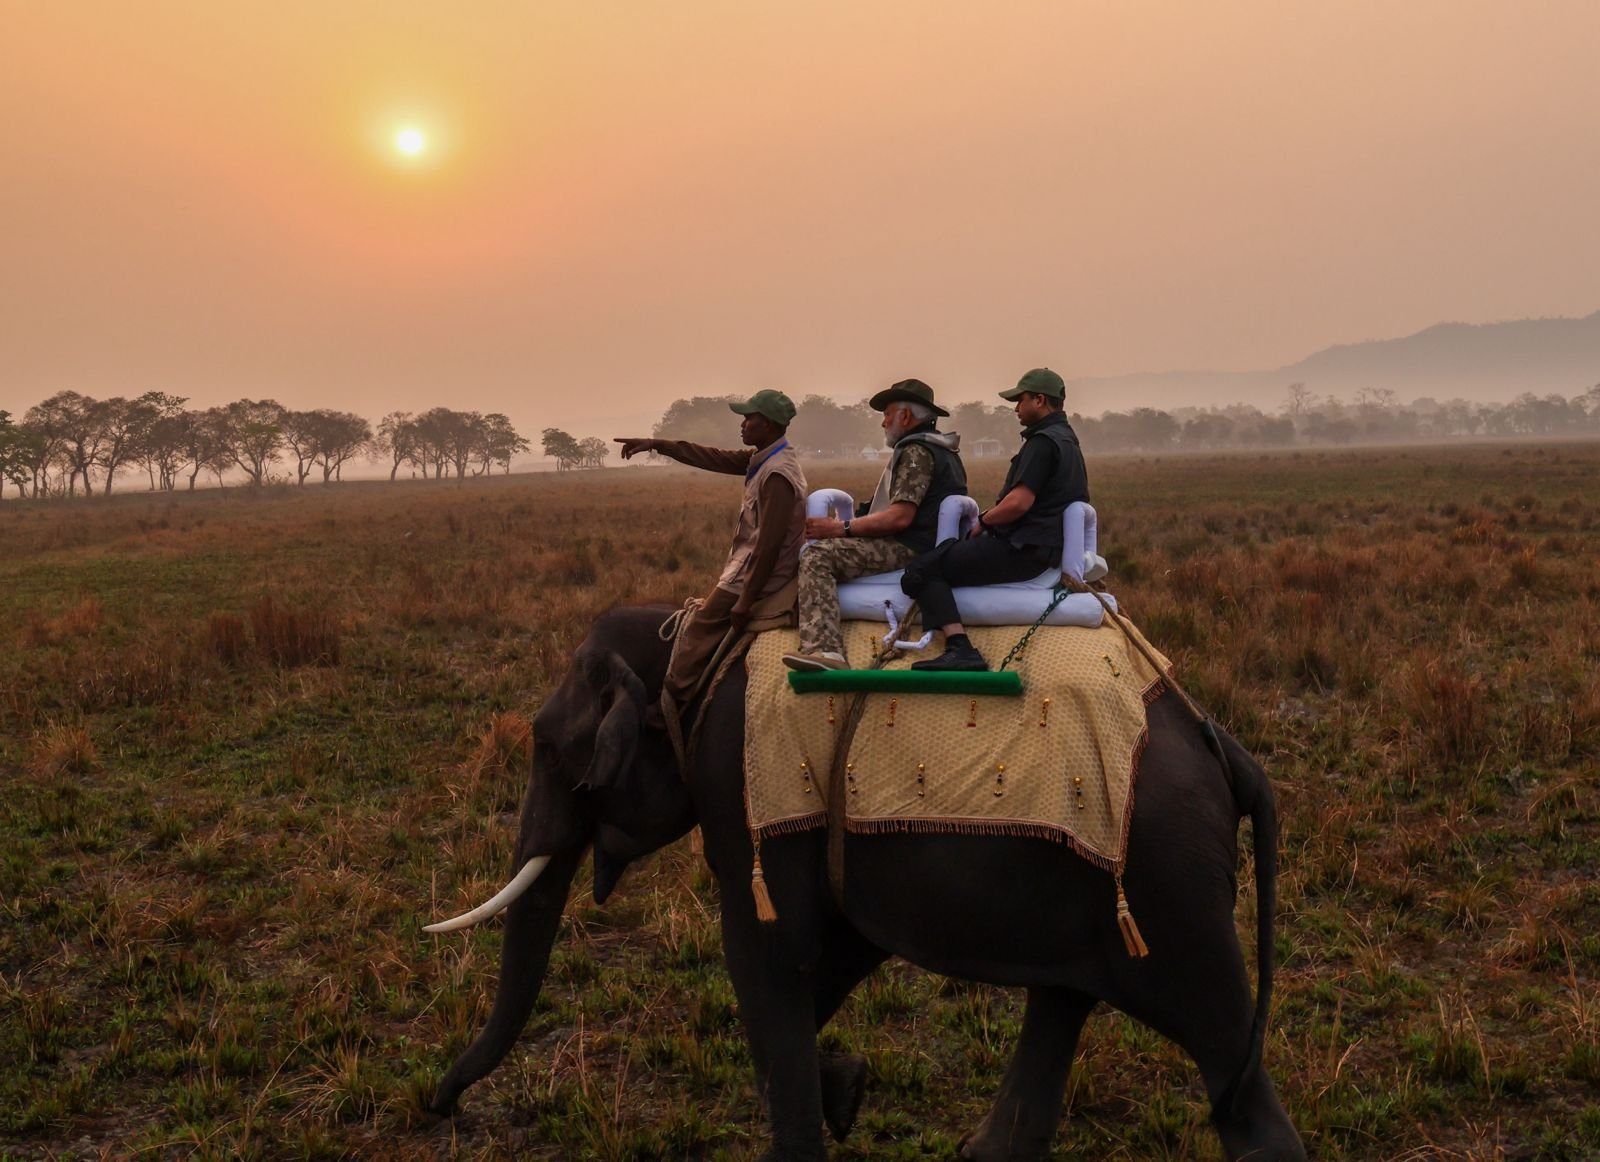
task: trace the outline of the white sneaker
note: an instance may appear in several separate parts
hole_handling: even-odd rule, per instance
[[[782,662],[792,670],[807,672],[839,670],[848,668],[846,660],[843,655],[836,652],[827,651],[814,654],[791,653],[783,655]]]

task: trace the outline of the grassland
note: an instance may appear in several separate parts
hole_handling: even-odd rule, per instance
[[[716,930],[717,890],[684,843],[635,868],[603,910],[580,882],[538,1011],[512,1060],[469,1095],[455,1124],[431,1124],[417,1104],[486,1014],[499,940],[496,927],[438,940],[419,927],[498,886],[508,862],[532,715],[594,614],[614,604],[702,592],[720,563],[738,482],[664,469],[0,506],[0,1149],[8,1156],[752,1158],[764,1136]],[[1600,445],[1095,461],[1091,466],[1115,591],[1201,699],[1266,761],[1285,820],[1278,1001],[1267,1060],[1292,1115],[1319,1158],[1600,1157],[1600,681]],[[892,965],[856,995],[827,1037],[871,1060],[868,1104],[842,1158],[946,1157],[987,1106],[1019,1027],[1019,997]],[[1104,1011],[1091,1019],[1060,1136],[1062,1157],[1211,1157],[1216,1151],[1190,1063],[1150,1033]],[[872,467],[814,467],[813,482],[865,489]],[[1000,466],[977,465],[976,491],[992,491]]]

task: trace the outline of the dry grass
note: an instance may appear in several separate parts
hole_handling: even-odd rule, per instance
[[[498,933],[439,942],[420,925],[498,887],[510,854],[533,714],[592,617],[610,605],[700,593],[721,564],[738,482],[663,468],[567,476],[145,497],[47,506],[0,503],[0,908],[0,1151],[9,1156],[744,1158],[758,1154],[764,1131],[720,949],[715,886],[685,843],[639,865],[603,910],[579,882],[538,1009],[521,1046],[449,1129],[432,1128],[416,1109],[488,1011]],[[1600,681],[1600,447],[1567,446],[1096,461],[1091,467],[1117,595],[1202,699],[1270,765],[1285,826],[1279,992],[1267,1060],[1294,1118],[1319,1158],[1587,1158],[1600,1155],[1600,886]],[[987,1106],[1019,1028],[1019,997],[892,965],[861,989],[826,1035],[831,1046],[867,1054],[872,1088],[848,1157],[946,1157]],[[1170,1045],[1119,1017],[1091,1019],[1062,1128],[1062,1156],[1214,1157],[1193,1069]],[[867,491],[871,467],[814,466],[813,482]],[[992,491],[1002,465],[977,462],[975,489]]]
[[[27,768],[37,777],[46,779],[65,774],[79,775],[88,773],[98,766],[99,754],[87,730],[81,725],[51,724],[44,727],[36,736]]]

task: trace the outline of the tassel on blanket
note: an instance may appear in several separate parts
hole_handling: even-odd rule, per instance
[[[1115,881],[1118,925],[1123,937],[1129,957],[1142,958],[1148,955],[1148,948],[1131,913],[1123,888],[1122,877],[1118,875]]]
[[[764,873],[761,861],[759,843],[755,848],[751,880],[751,888],[758,920],[764,923],[776,922],[777,915],[764,878]]]

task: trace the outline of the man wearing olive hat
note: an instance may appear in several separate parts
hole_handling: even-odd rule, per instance
[[[886,444],[894,450],[869,505],[849,520],[815,516],[806,520],[806,535],[815,541],[801,554],[799,578],[800,652],[782,657],[790,669],[815,671],[846,668],[837,589],[838,582],[902,568],[917,555],[935,547],[939,506],[948,495],[966,495],[966,474],[959,455],[959,434],[937,432],[937,419],[950,414],[934,402],[932,387],[919,380],[907,378],[872,396],[868,406],[882,413]]]
[[[660,705],[663,718],[670,714],[674,722],[699,690],[708,664],[729,631],[742,631],[753,623],[792,622],[799,551],[804,538],[806,482],[797,456],[784,437],[797,409],[783,392],[766,388],[742,402],[730,402],[730,410],[744,417],[739,432],[748,450],[722,450],[689,442],[648,438],[616,438],[625,461],[642,452],[656,452],[690,466],[745,477],[743,497],[729,556],[715,587],[681,630],[664,681]]]
[[[1078,440],[1064,412],[1064,381],[1048,367],[1028,371],[1013,389],[999,394],[1011,403],[1022,426],[1023,446],[1013,459],[995,505],[981,513],[967,540],[947,542],[906,565],[901,589],[920,603],[923,625],[943,630],[946,648],[940,657],[912,664],[916,670],[987,670],[987,662],[967,638],[951,588],[1027,580],[1059,564],[1063,546],[1062,516],[1069,503],[1089,500],[1087,473]]]

